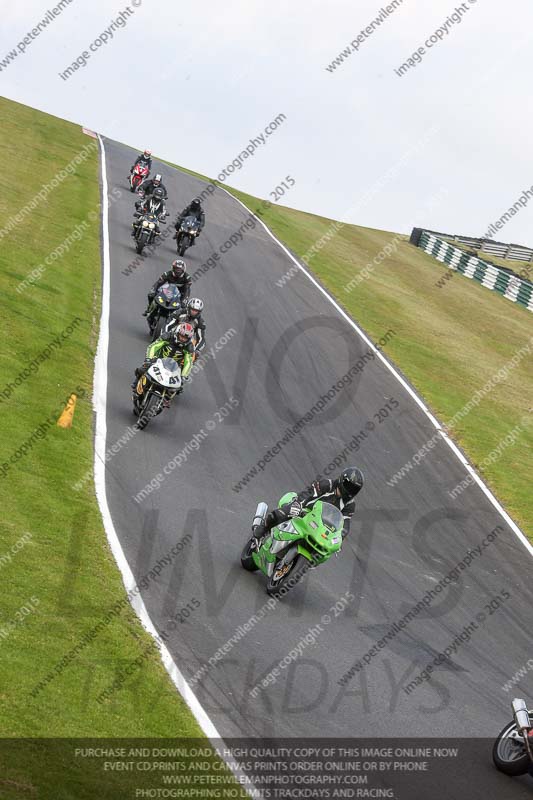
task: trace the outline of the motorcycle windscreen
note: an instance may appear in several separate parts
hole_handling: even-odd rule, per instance
[[[180,298],[180,292],[177,286],[173,284],[166,283],[161,286],[159,291],[162,293],[168,303],[172,303],[173,302],[177,304]]]
[[[342,531],[344,524],[344,519],[339,509],[327,502],[317,501],[313,506],[311,511],[302,518],[293,518],[293,523],[298,532],[307,538],[308,542],[313,545],[317,552],[325,556],[340,549],[342,544]]]
[[[168,380],[173,385],[175,385],[176,381],[181,385],[181,370],[179,366],[174,359],[168,357],[162,358],[162,363],[164,367],[174,380]]]
[[[344,525],[344,519],[342,514],[338,508],[327,502],[322,502],[321,518],[323,525],[327,528],[330,533],[341,533]]]
[[[186,217],[183,223],[183,227],[184,227],[189,230],[197,229],[199,225],[198,220],[194,217],[190,216],[192,217]]]
[[[176,390],[180,388],[181,384],[181,371],[179,366],[172,358],[164,357],[151,366],[148,371],[149,376],[161,386],[169,389]]]

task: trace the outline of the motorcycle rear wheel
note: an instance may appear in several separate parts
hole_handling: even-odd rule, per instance
[[[514,721],[505,726],[498,736],[494,744],[492,753],[493,761],[497,769],[507,775],[515,777],[526,774],[532,765],[524,746],[522,755],[520,752],[520,744],[509,738],[509,733],[516,729],[516,725]]]
[[[249,539],[245,545],[242,551],[241,556],[241,563],[242,567],[248,571],[256,571],[258,568],[254,561],[252,557],[252,552],[251,545],[252,539]]]

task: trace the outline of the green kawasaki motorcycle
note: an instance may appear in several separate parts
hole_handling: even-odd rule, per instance
[[[248,540],[241,554],[241,563],[244,569],[251,571],[260,570],[267,578],[266,592],[270,595],[282,596],[300,580],[309,568],[324,563],[335,553],[341,549],[344,519],[340,511],[334,505],[319,500],[315,502],[311,508],[304,509],[301,516],[292,518],[273,528],[257,551],[253,545],[253,537]],[[252,531],[263,522],[268,512],[268,505],[262,501],[257,507],[252,527]],[[279,500],[279,507],[291,502],[298,496],[295,492],[288,492]]]

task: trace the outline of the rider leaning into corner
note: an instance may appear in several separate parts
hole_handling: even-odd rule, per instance
[[[342,534],[343,540],[349,535],[351,518],[355,510],[355,497],[363,487],[364,479],[362,471],[355,467],[348,467],[335,479],[324,479],[316,481],[308,487],[300,492],[294,500],[277,509],[270,511],[262,524],[258,525],[253,532],[254,540],[253,544],[258,550],[261,545],[262,541],[272,528],[294,517],[300,516],[303,510],[310,507],[319,500],[329,503],[340,510],[344,518],[344,524]]]

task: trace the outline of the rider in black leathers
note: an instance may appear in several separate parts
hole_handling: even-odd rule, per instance
[[[136,202],[135,204],[136,208],[139,213],[153,213],[159,218],[166,216],[166,210],[164,200],[164,195],[162,190],[160,187],[156,187],[155,191],[151,194]]]
[[[278,509],[274,509],[268,513],[263,523],[257,526],[252,532],[255,539],[254,545],[259,548],[262,540],[272,528],[293,517],[300,516],[302,510],[311,506],[318,500],[327,502],[339,508],[344,518],[344,525],[342,533],[343,541],[349,533],[351,518],[355,510],[355,497],[363,486],[364,478],[361,470],[355,467],[349,467],[343,471],[337,479],[324,479],[316,481],[310,486],[300,492],[294,500]]]
[[[187,272],[184,260],[178,259],[171,264],[171,269],[163,273],[154,284],[147,296],[148,300],[148,304],[143,316],[147,316],[151,304],[160,286],[167,282],[176,284],[180,292],[180,301],[183,305],[188,299],[190,294],[192,283],[191,277]]]
[[[166,188],[162,182],[162,177],[160,174],[156,174],[154,178],[145,182],[142,186],[140,192],[142,196],[141,199],[135,202],[135,206],[137,210],[140,210],[141,205],[153,195],[157,189],[160,189],[162,193],[162,199],[164,200],[168,199],[168,193]]]
[[[167,332],[182,322],[188,322],[193,325],[195,332],[195,349],[198,354],[205,348],[206,342],[206,325],[202,315],[204,305],[202,300],[198,298],[191,298],[181,305],[181,308],[177,311],[172,313],[166,328]]]
[[[205,225],[205,213],[202,208],[201,201],[196,197],[178,216],[175,223],[176,232],[178,232],[182,222],[185,218],[190,216],[194,217],[198,220],[199,226],[198,237]],[[193,245],[195,241],[193,238]]]
[[[145,148],[144,152],[139,155],[136,159],[133,165],[130,169],[130,175],[133,171],[135,166],[138,164],[146,165],[151,172],[152,164],[151,151]]]
[[[152,196],[148,197],[143,200],[139,201],[135,204],[137,211],[135,216],[139,217],[148,214],[152,214],[156,216],[158,222],[162,222],[167,215],[161,189],[157,188]],[[133,229],[131,235],[135,238],[140,222],[138,218],[137,221],[133,223]],[[159,225],[156,224],[156,232],[159,233]]]
[[[164,194],[164,199],[168,199],[168,193],[166,188],[162,181],[162,177],[160,174],[156,174],[153,179],[150,180],[143,184],[142,189],[144,192],[145,197],[153,193],[155,189],[159,187],[163,190]]]

